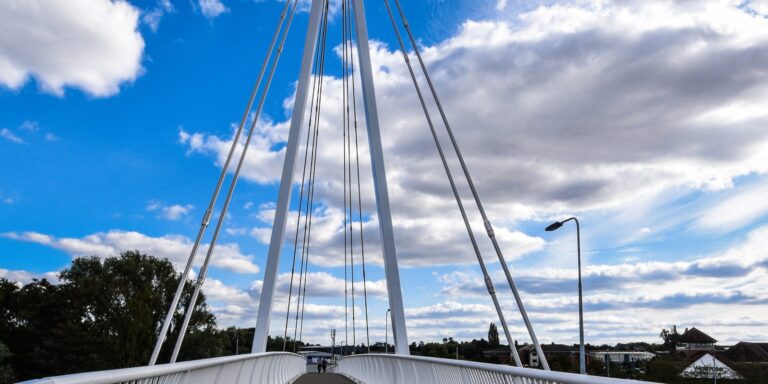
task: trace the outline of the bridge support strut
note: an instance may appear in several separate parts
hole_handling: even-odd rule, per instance
[[[284,238],[288,209],[290,201],[294,170],[298,151],[299,139],[301,135],[308,94],[308,85],[311,77],[312,65],[323,7],[323,1],[316,0],[312,2],[309,22],[301,64],[299,77],[289,133],[276,208],[266,266],[265,266],[263,283],[252,349],[253,353],[265,352],[270,324],[274,292],[280,257]]]
[[[369,143],[378,217],[388,292],[392,326],[396,354],[409,355],[409,348],[404,316],[404,311],[389,202],[388,191],[371,64],[366,20],[363,0],[352,0],[354,12],[358,58],[358,66],[362,82],[362,89]],[[311,78],[312,64],[324,0],[313,0],[310,13],[309,27],[307,32],[295,99],[275,215],[265,271],[252,350],[254,353],[265,352],[272,308],[277,273],[284,237],[299,141],[302,131],[309,82]]]

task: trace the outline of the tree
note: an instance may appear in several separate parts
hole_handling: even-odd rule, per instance
[[[24,379],[78,372],[129,367],[147,364],[156,339],[157,334],[176,289],[179,277],[170,261],[129,250],[119,256],[102,259],[94,257],[76,258],[68,269],[61,272],[59,285],[52,284],[46,280],[34,281],[22,287],[0,279],[0,340],[6,344],[13,355],[10,360],[18,379]],[[189,325],[189,334],[181,351],[179,360],[194,359],[222,355],[228,341],[217,336],[215,317],[207,306],[205,296],[201,293]],[[162,351],[160,361],[167,361],[183,320],[183,310],[178,310],[174,315],[170,333]],[[194,285],[187,281],[179,308],[187,308]]]
[[[10,366],[6,365],[6,361],[11,355],[8,349],[4,344],[0,342],[0,384],[9,384],[15,382],[13,372]]]
[[[490,323],[488,334],[488,338],[489,346],[492,348],[498,348],[500,344],[498,331],[496,326],[494,323]]]
[[[662,329],[658,337],[662,338],[664,342],[663,345],[666,349],[674,349],[681,336],[677,330],[676,325],[673,325],[671,330]]]

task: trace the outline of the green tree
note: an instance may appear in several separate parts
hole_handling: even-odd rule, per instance
[[[671,330],[663,329],[660,331],[659,337],[663,339],[664,343],[663,344],[664,348],[670,350],[674,349],[677,343],[681,336],[677,330],[676,325],[673,325]]]
[[[176,289],[179,277],[170,261],[129,250],[119,256],[103,259],[88,257],[74,259],[71,267],[61,272],[59,284],[52,284],[46,280],[34,281],[22,287],[0,280],[0,337],[14,355],[10,359],[18,379],[24,379],[78,372],[146,365],[156,340],[157,334]],[[216,320],[206,304],[205,295],[201,294],[189,325],[189,333],[180,354],[180,360],[218,356],[225,352],[228,342],[217,335]],[[183,310],[179,309],[174,315],[170,333],[162,351],[160,361],[167,361],[183,317]],[[193,285],[187,281],[180,307],[185,308],[190,301]]]
[[[488,342],[490,347],[493,348],[498,348],[500,344],[498,331],[496,326],[494,323],[490,323],[488,334]]]
[[[6,364],[7,359],[12,355],[4,344],[0,342],[0,384],[9,384],[15,382],[13,371],[10,366]]]

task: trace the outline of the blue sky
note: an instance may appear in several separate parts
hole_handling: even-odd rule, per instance
[[[542,230],[551,221],[577,215],[582,223],[588,342],[655,341],[661,327],[695,325],[725,343],[759,339],[766,331],[768,248],[768,114],[764,106],[768,90],[768,2],[754,1],[734,5],[720,0],[678,5],[637,2],[467,2],[447,1],[403,2],[480,192],[541,340],[576,342],[575,230],[570,224],[551,234]],[[268,44],[283,2],[242,0],[80,1],[31,10],[36,2],[0,11],[0,35],[16,37],[0,45],[0,275],[23,282],[54,275],[79,255],[107,256],[134,248],[184,263]],[[373,61],[410,340],[484,337],[489,322],[497,321],[393,34],[382,2],[368,1],[367,9]],[[294,21],[238,187],[204,289],[222,325],[253,326],[295,84],[308,14],[300,11]],[[341,169],[339,140],[322,139],[318,163],[318,194],[308,304],[307,340],[325,343],[328,328],[344,329]],[[361,148],[372,340],[383,340],[386,302],[367,148]],[[330,26],[322,131],[340,133],[340,57],[330,50],[340,45],[340,14],[335,13]],[[475,210],[469,212],[516,340],[529,340]],[[281,333],[291,252],[287,246],[281,264],[272,330]],[[465,183],[458,177],[465,204],[472,203]],[[449,152],[454,172],[458,164]]]

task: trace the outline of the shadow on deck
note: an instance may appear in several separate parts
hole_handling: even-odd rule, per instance
[[[332,373],[306,373],[297,379],[293,384],[354,384],[354,382],[343,376],[338,374]]]

